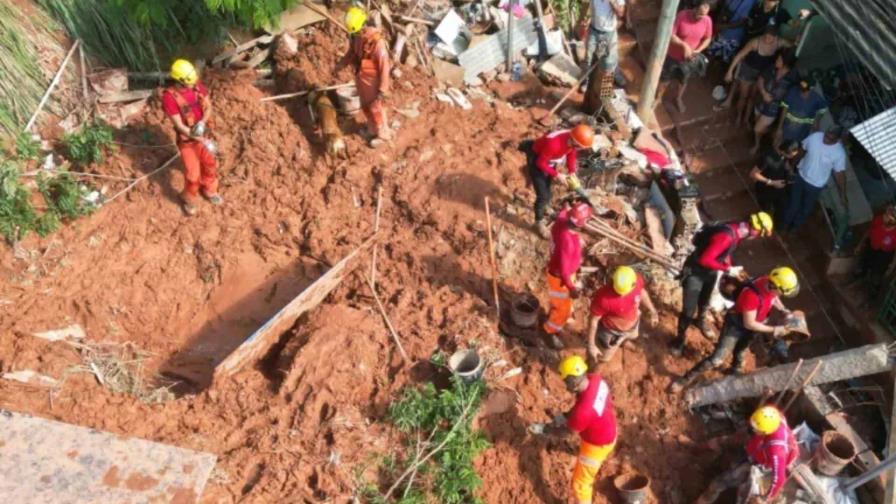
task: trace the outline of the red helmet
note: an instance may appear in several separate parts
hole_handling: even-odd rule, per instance
[[[568,218],[571,223],[577,227],[583,227],[593,214],[593,208],[585,202],[576,202],[570,209],[568,213]]]
[[[579,124],[570,130],[570,135],[574,142],[581,148],[591,148],[593,144],[595,134],[593,129],[589,126],[585,124]]]

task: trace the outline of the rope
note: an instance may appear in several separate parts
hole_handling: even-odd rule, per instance
[[[165,148],[169,147],[176,146],[176,143],[171,142],[173,143],[154,145],[150,145],[132,144],[121,142],[115,141],[114,144],[128,147],[139,148]]]

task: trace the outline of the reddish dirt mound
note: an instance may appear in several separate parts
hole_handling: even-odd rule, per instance
[[[534,134],[532,111],[474,99],[474,111],[465,112],[431,99],[432,79],[408,70],[396,86],[389,113],[400,125],[396,144],[369,151],[355,135],[347,137],[351,160],[330,167],[294,119],[303,102],[261,103],[248,75],[226,73],[209,76],[215,111],[215,137],[222,148],[222,208],[202,204],[198,217],[183,218],[175,197],[183,181],[176,169],[158,175],[114,202],[47,239],[31,238],[0,256],[0,368],[5,371],[29,368],[59,378],[79,360],[71,350],[34,339],[29,333],[80,323],[93,341],[130,341],[156,355],[150,366],[191,381],[186,388],[198,393],[150,407],[131,397],[109,393],[87,374],[72,374],[57,394],[0,380],[0,406],[101,429],[215,453],[220,461],[202,502],[346,502],[354,494],[356,469],[401,445],[382,417],[386,407],[404,385],[429,379],[435,372],[426,361],[435,350],[478,344],[482,354],[508,362],[502,371],[521,365],[523,373],[500,384],[519,393],[518,404],[479,420],[493,445],[478,462],[486,502],[564,502],[574,456],[575,436],[562,441],[531,437],[525,427],[569,408],[572,400],[553,370],[557,355],[532,350],[495,333],[488,278],[483,197],[493,198],[498,228],[511,230],[530,245],[516,260],[539,265],[548,246],[525,231],[529,216],[509,209],[514,192],[528,197],[517,141]],[[641,341],[602,371],[611,384],[622,424],[617,454],[602,472],[598,502],[611,502],[610,479],[629,467],[651,476],[660,502],[686,502],[696,494],[709,459],[680,443],[701,431],[664,392],[671,371],[680,372],[687,362],[666,358],[663,350],[673,318],[667,314],[664,329]],[[209,388],[203,388],[213,365],[296,294],[371,233],[377,185],[383,187],[382,239],[378,265],[380,294],[415,365],[403,364],[361,279],[352,275],[319,307],[306,316],[263,362]],[[173,149],[125,147],[99,171],[132,176],[151,171],[173,153]],[[345,38],[317,31],[296,66],[327,78]],[[128,144],[165,144],[172,138],[156,103],[152,112],[120,138]],[[520,293],[529,281],[543,295],[540,277],[505,275],[502,290]],[[407,118],[392,109],[409,107],[418,101],[420,117]],[[349,133],[358,127],[352,118],[342,124]],[[581,342],[572,337],[569,352],[581,350]]]

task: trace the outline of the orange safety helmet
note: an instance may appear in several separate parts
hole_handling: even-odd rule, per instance
[[[570,135],[574,142],[581,148],[591,148],[594,141],[594,130],[589,126],[585,124],[579,124],[570,131]]]
[[[593,214],[593,209],[587,202],[577,202],[569,209],[568,218],[571,223],[577,227],[583,227]]]

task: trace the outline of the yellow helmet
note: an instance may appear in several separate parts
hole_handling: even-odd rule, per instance
[[[618,266],[612,274],[612,283],[614,291],[618,294],[623,296],[629,294],[634,288],[637,282],[637,274],[630,266]]]
[[[170,76],[174,80],[189,86],[195,85],[198,81],[198,75],[195,68],[192,63],[184,59],[177,59],[171,66]]]
[[[360,32],[366,22],[367,14],[361,7],[352,6],[347,11],[345,17],[345,26],[350,34],[354,34]]]
[[[577,377],[582,376],[587,372],[588,368],[584,359],[578,355],[574,355],[564,359],[558,366],[558,371],[562,379],[572,376]]]
[[[782,295],[786,297],[793,297],[798,294],[800,287],[796,273],[791,268],[784,266],[773,268],[769,274],[769,281],[778,291]]]
[[[759,232],[760,236],[769,236],[772,234],[774,225],[772,217],[767,212],[758,212],[750,216],[750,221],[753,229]]]
[[[779,428],[783,421],[782,415],[777,408],[770,406],[764,406],[757,409],[750,417],[750,426],[757,432],[765,435],[769,435],[775,432]]]

